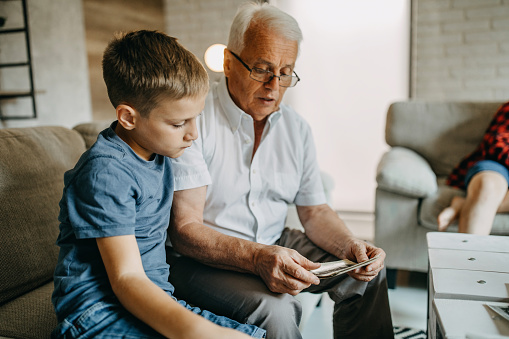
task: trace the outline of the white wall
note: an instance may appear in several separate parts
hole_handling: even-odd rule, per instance
[[[297,0],[270,1],[296,18],[303,32],[304,38],[295,70],[303,80],[296,86],[286,92],[285,101],[296,109],[311,124],[316,144],[319,164],[323,170],[332,176],[335,182],[335,187],[332,193],[333,207],[338,210],[374,211],[375,181],[377,163],[387,147],[384,139],[385,117],[388,106],[392,101],[408,99],[410,0],[319,0],[313,1]]]
[[[413,44],[412,97],[425,100],[504,101],[509,99],[509,0],[419,0],[414,2],[413,29],[414,35]]]
[[[79,123],[91,120],[91,112],[90,93],[86,52],[82,1],[52,0],[39,0],[35,1],[27,1],[33,64],[34,85],[36,92],[36,98],[38,118],[26,120],[7,120],[0,123],[0,127],[24,127],[40,125],[59,125],[71,127]],[[0,45],[0,62],[19,61],[25,61],[24,38],[20,33],[18,39],[14,36],[2,35]],[[0,74],[0,90],[22,90],[28,88],[27,74],[25,70],[14,70],[13,74],[10,69],[3,68]],[[22,25],[21,8],[18,1],[0,2],[0,12],[3,16],[7,16],[6,28],[18,27]],[[0,101],[2,112],[6,115],[32,115],[31,100],[23,99]]]
[[[165,11],[166,31],[169,35],[177,37],[182,44],[192,52],[204,63],[204,54],[208,47],[215,43],[227,44],[228,37],[231,23],[236,13],[238,6],[247,0],[164,0]],[[223,77],[223,73],[212,72],[206,66],[211,82],[217,81]]]

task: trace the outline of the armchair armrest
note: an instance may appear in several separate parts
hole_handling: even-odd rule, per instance
[[[423,198],[437,191],[437,177],[426,160],[419,154],[405,147],[394,147],[383,155],[378,165],[376,179],[379,188],[394,193],[416,198]]]

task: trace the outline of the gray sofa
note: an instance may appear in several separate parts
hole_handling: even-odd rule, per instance
[[[58,254],[58,248],[55,243],[59,230],[58,218],[59,208],[58,204],[62,194],[64,172],[73,167],[81,154],[95,141],[99,131],[107,127],[109,123],[97,123],[80,125],[73,129],[51,126],[27,128],[14,128],[0,129],[0,318],[0,337],[17,338],[49,338],[50,333],[56,324],[56,318],[50,299],[53,288],[52,277]]]
[[[387,114],[385,139],[391,149],[384,154],[379,163],[376,178],[377,184],[375,204],[375,244],[384,249],[387,254],[386,263],[387,268],[426,272],[428,263],[427,254],[426,233],[439,229],[436,222],[439,211],[448,206],[454,195],[466,195],[464,191],[446,186],[444,180],[458,162],[477,147],[485,131],[502,102],[432,102],[410,101],[393,103],[390,107]],[[502,235],[509,235],[509,214],[497,214],[491,234]],[[447,231],[457,232],[457,225],[452,225]]]

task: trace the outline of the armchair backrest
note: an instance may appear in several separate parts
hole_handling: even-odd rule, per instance
[[[413,150],[424,157],[438,176],[447,176],[458,162],[477,147],[494,115],[503,102],[443,102],[410,101],[392,103],[387,114],[385,137],[387,144],[391,146],[402,146]]]

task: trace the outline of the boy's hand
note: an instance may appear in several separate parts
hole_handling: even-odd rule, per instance
[[[234,329],[223,327],[213,323],[203,318],[200,318],[199,323],[197,323],[192,332],[184,334],[182,338],[189,339],[189,338],[196,339],[201,339],[205,338],[210,339],[247,339],[252,337],[242,332],[238,331]]]
[[[233,329],[221,327],[217,326],[221,329],[217,332],[217,335],[215,332],[212,336],[208,333],[206,337],[207,338],[216,339],[246,339],[251,338],[249,335]]]

